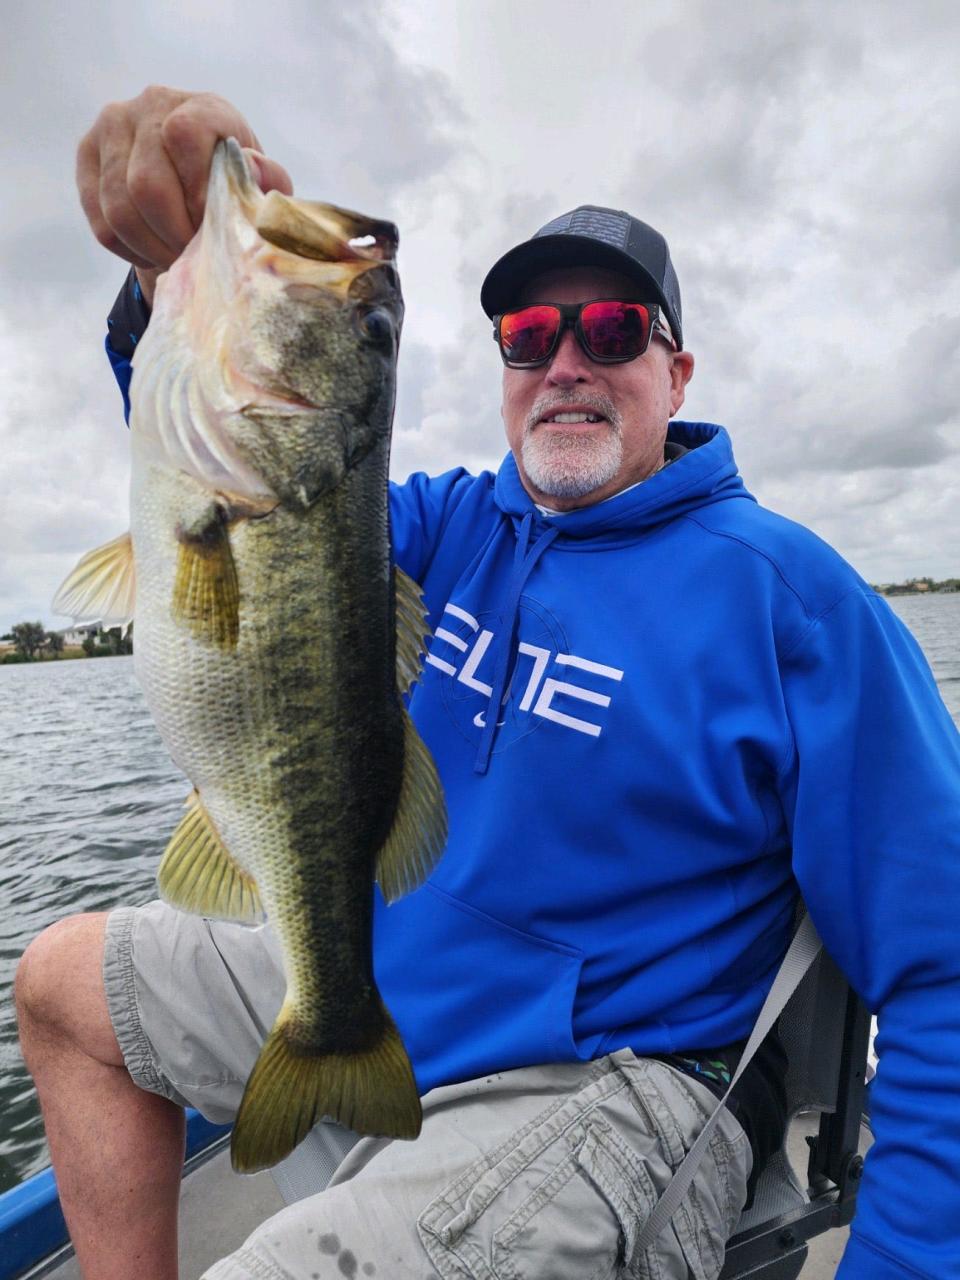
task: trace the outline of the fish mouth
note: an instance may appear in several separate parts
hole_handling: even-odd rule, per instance
[[[334,205],[295,199],[275,190],[266,195],[254,212],[253,226],[262,243],[260,265],[283,280],[288,296],[295,297],[300,293],[312,301],[318,290],[347,302],[385,305],[396,313],[398,324],[403,312],[402,296],[395,263],[399,240],[398,228],[391,222],[369,217]]]
[[[273,190],[265,197],[256,214],[255,229],[263,240],[299,257],[324,262],[356,265],[360,269],[395,261],[399,240],[398,228],[391,222],[372,218],[334,205],[295,199]]]

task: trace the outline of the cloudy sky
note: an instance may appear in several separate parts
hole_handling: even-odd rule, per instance
[[[74,147],[106,101],[135,96],[148,82],[219,92],[242,108],[268,150],[288,167],[299,191],[397,221],[407,310],[392,470],[496,467],[503,451],[498,405],[500,364],[476,295],[493,258],[558,213],[585,202],[630,209],[669,238],[683,293],[685,337],[698,362],[682,417],[722,422],[730,429],[747,486],[766,504],[815,528],[872,581],[960,574],[960,170],[955,158],[960,109],[956,70],[960,12],[953,0],[721,4],[711,0],[526,0],[521,7],[502,0],[258,0],[57,3],[38,0],[5,9],[1,123],[5,192],[0,207],[0,631],[27,617],[55,625],[48,601],[77,556],[127,527],[127,434],[101,346],[103,320],[125,270],[89,236],[73,188]]]

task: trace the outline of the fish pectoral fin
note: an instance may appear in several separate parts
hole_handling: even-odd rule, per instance
[[[211,506],[207,522],[177,529],[178,555],[172,602],[172,616],[178,621],[186,624],[198,640],[222,649],[236,648],[239,635],[239,584],[224,514],[220,508]]]
[[[447,838],[447,817],[443,791],[432,756],[420,737],[408,713],[404,711],[404,765],[399,798],[392,828],[377,857],[376,876],[385,900],[389,903],[418,887],[428,877],[442,854]]]
[[[406,694],[419,677],[422,668],[421,657],[424,652],[424,640],[427,633],[426,620],[427,615],[420,589],[414,581],[398,567],[394,568],[397,630],[396,645],[397,684],[398,692],[402,695]]]
[[[52,606],[54,613],[72,616],[76,619],[101,620],[105,622],[127,622],[134,617],[135,593],[135,570],[131,534],[127,533],[84,555],[56,593]]]
[[[360,1133],[410,1139],[418,1136],[422,1121],[421,1104],[409,1059],[395,1024],[383,1004],[383,1032],[371,1047],[357,1052],[315,1054],[296,1046],[290,1033],[294,1010],[285,1001],[247,1082],[231,1138],[231,1163],[237,1172],[251,1173],[272,1166],[289,1154],[317,1122],[327,1116]]]
[[[243,870],[226,849],[195,789],[187,799],[188,811],[177,827],[165,851],[157,875],[157,884],[162,897],[173,906],[197,915],[249,924],[260,924],[266,919],[255,880]]]

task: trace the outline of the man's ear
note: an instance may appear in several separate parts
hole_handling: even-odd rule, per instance
[[[683,404],[685,397],[685,388],[693,375],[695,363],[693,353],[683,350],[673,353],[670,373],[671,379],[671,416],[677,413]]]

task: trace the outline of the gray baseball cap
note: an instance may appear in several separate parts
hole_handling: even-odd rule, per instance
[[[681,304],[679,286],[665,238],[652,227],[623,211],[588,205],[584,205],[547,223],[528,240],[514,247],[497,261],[486,276],[481,289],[481,305],[490,319],[513,307],[523,286],[532,278],[547,271],[566,266],[594,266],[617,271],[634,279],[652,295],[645,300],[660,302],[678,347],[682,348]]]

